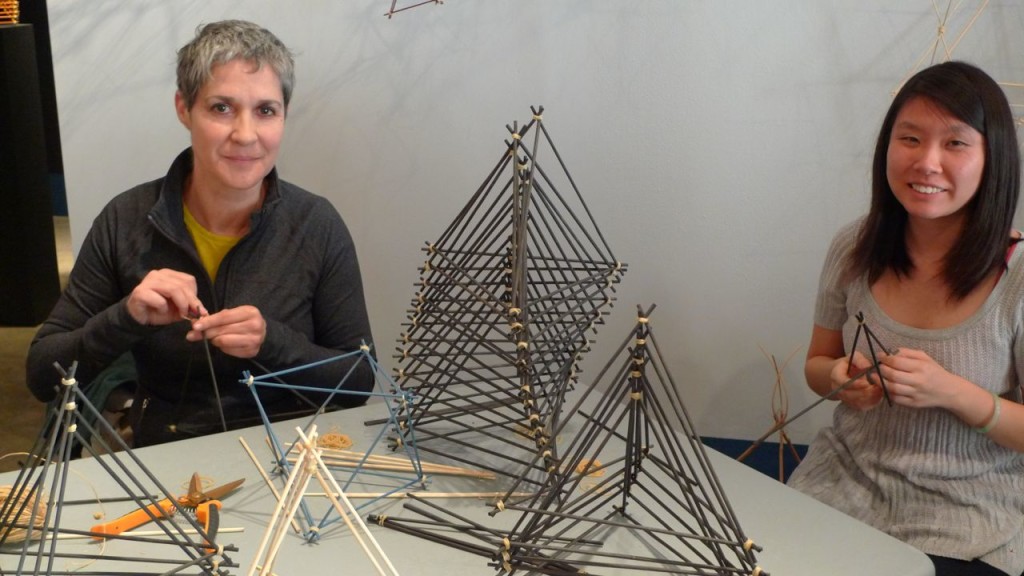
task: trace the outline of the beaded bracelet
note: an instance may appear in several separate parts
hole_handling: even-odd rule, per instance
[[[994,410],[990,419],[983,426],[974,428],[975,431],[981,434],[986,434],[994,428],[998,421],[1000,416],[1001,406],[1000,397],[995,393],[990,391],[994,402]]]

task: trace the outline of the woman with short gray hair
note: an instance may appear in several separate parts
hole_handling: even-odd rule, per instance
[[[137,186],[115,197],[96,219],[82,247],[64,293],[33,341],[28,358],[28,385],[39,400],[55,398],[53,364],[78,362],[77,380],[88,383],[109,364],[130,351],[138,374],[130,418],[136,447],[260,423],[260,410],[249,389],[237,383],[243,372],[263,373],[310,364],[359,349],[372,342],[356,251],[346,225],[329,201],[278,178],[276,164],[295,79],[292,52],[271,32],[251,22],[231,20],[201,25],[193,39],[178,51],[176,109],[178,119],[191,135],[191,145],[174,160],[165,176]],[[362,405],[375,379],[364,361],[349,375],[354,361],[325,363],[303,372],[303,385],[333,388],[344,380],[346,393],[335,395],[334,407]],[[271,420],[311,413],[324,398],[308,399],[285,389],[262,390],[259,403]]]

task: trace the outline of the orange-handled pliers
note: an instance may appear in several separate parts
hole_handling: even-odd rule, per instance
[[[198,472],[191,477],[187,494],[176,498],[178,507],[195,510],[197,514],[197,519],[204,524],[204,529],[208,529],[211,516],[216,517],[216,513],[211,515],[209,511],[210,505],[214,506],[219,510],[221,506],[220,499],[233,491],[243,483],[245,479],[239,479],[208,490],[203,490]],[[154,519],[167,517],[173,514],[177,508],[169,498],[138,509],[109,522],[95,525],[91,528],[94,539],[101,539],[105,536],[114,535],[136,528]]]

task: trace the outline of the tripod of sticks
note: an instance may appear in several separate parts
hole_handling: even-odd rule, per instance
[[[19,559],[14,573],[52,576],[77,574],[81,571],[59,567],[59,561],[73,559],[118,564],[141,564],[146,568],[134,568],[131,573],[140,575],[169,573],[142,571],[156,566],[173,566],[173,573],[188,574],[185,570],[198,568],[199,574],[226,576],[229,568],[239,566],[224,553],[237,551],[237,546],[217,544],[213,521],[209,532],[186,510],[124,442],[81,390],[75,377],[77,362],[67,370],[55,363],[61,378],[60,394],[53,406],[32,450],[27,466],[20,470],[9,496],[0,507],[0,555],[15,555]],[[65,497],[69,479],[72,450],[76,442],[123,491],[126,498],[148,514],[151,521],[162,518],[160,502],[167,500],[179,522],[155,522],[162,535],[153,537],[102,534],[68,526],[62,521],[66,507],[76,504]],[[65,551],[59,543],[68,536],[81,536],[112,541],[127,541],[162,547],[172,555],[164,557],[154,554],[84,554]],[[19,529],[24,535],[16,552],[3,545],[16,542]],[[88,431],[91,443],[81,431]]]

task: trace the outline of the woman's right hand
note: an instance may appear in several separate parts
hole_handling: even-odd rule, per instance
[[[132,291],[126,302],[127,310],[134,320],[143,325],[167,325],[186,318],[204,316],[208,313],[198,298],[196,280],[192,275],[169,269],[151,270]]]
[[[884,396],[882,388],[875,372],[870,372],[850,383],[835,395],[837,399],[854,409],[862,411],[869,410],[877,406]],[[847,357],[841,357],[836,360],[830,373],[832,391],[847,383],[851,377],[872,367],[872,363],[859,351],[854,351],[852,364]]]

